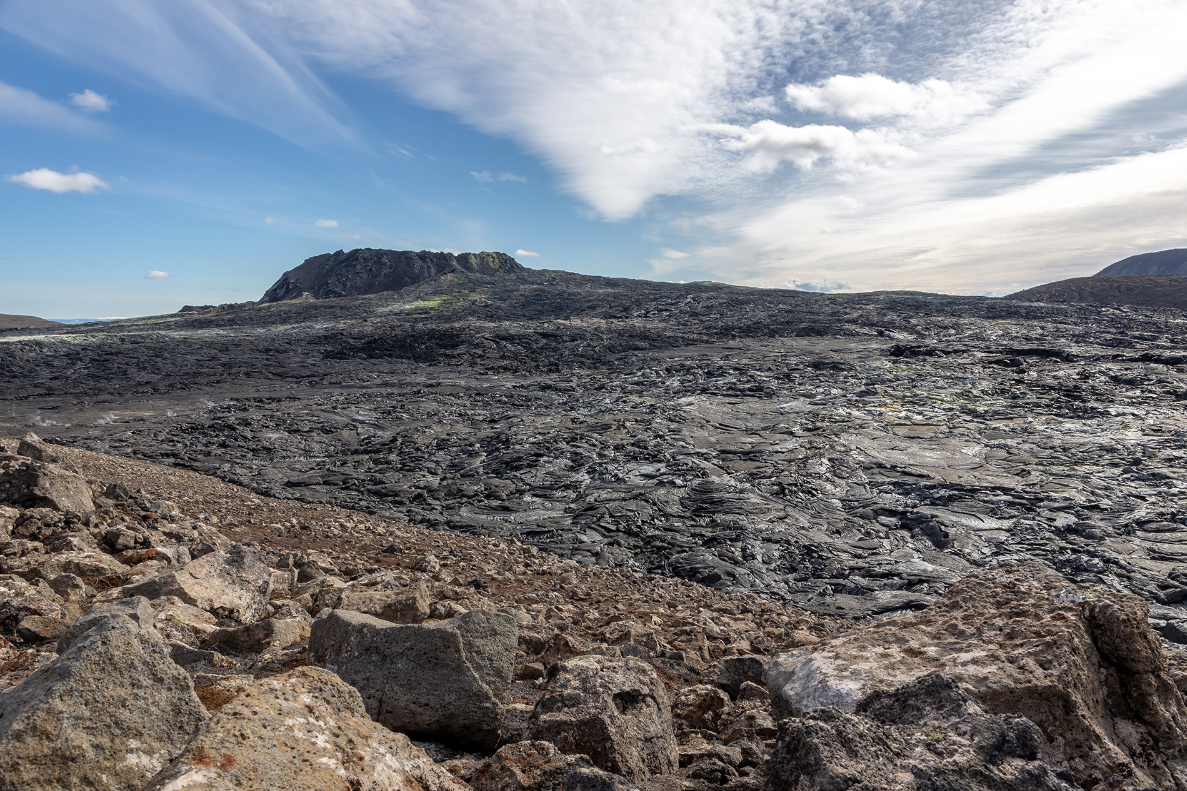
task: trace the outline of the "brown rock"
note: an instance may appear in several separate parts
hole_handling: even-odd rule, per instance
[[[253,544],[241,543],[226,551],[211,552],[175,570],[160,574],[145,581],[125,588],[125,595],[154,599],[164,596],[175,596],[186,603],[220,616],[230,618],[241,623],[252,623],[264,615],[270,591],[271,571],[265,563],[258,549]]]
[[[717,687],[705,685],[697,685],[680,690],[672,705],[672,713],[677,722],[685,727],[698,729],[715,730],[721,716],[728,708],[730,701],[728,695]]]
[[[617,659],[591,655],[562,661],[549,670],[553,676],[533,715],[531,739],[551,742],[564,753],[588,755],[595,766],[636,781],[654,774],[668,774],[678,767],[678,753],[666,690],[651,665],[632,657]]]
[[[369,719],[358,692],[329,671],[305,666],[284,675],[267,678],[254,683],[217,708],[217,712],[201,728],[182,754],[154,778],[145,791],[200,790],[311,791],[466,791],[467,786],[434,763],[421,749],[413,747],[406,736],[389,731]]]
[[[342,593],[335,608],[360,612],[397,624],[415,624],[424,622],[429,616],[431,602],[427,588],[423,582],[418,581],[408,589],[397,591],[355,591]]]
[[[1173,786],[1172,766],[1185,746],[1187,705],[1167,673],[1161,648],[1146,623],[1148,606],[1135,596],[1084,588],[1079,590],[1040,563],[1004,564],[968,576],[952,587],[932,608],[917,614],[890,619],[778,656],[767,670],[775,717],[801,717],[822,705],[853,713],[871,696],[897,688],[941,669],[995,714],[1027,717],[1040,728],[1052,746],[1054,764],[1066,766],[1081,785],[1091,786],[1112,778],[1127,778],[1142,785]]]
[[[57,618],[34,615],[21,619],[16,626],[15,631],[18,637],[27,642],[42,642],[48,640],[56,640],[66,631],[67,625],[64,620]]]
[[[501,748],[487,761],[479,767],[471,783],[473,791],[627,791],[634,788],[625,778],[594,768],[585,755],[565,755],[550,743],[541,741],[522,741]]]

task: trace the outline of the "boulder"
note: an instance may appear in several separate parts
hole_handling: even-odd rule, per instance
[[[766,667],[767,661],[764,657],[752,655],[745,655],[725,658],[721,660],[716,680],[717,685],[728,693],[730,697],[736,699],[739,695],[743,684],[747,682],[762,685],[766,685]]]
[[[530,739],[551,742],[564,753],[588,755],[595,766],[635,781],[657,774],[669,774],[678,767],[678,751],[670,712],[671,704],[662,682],[650,664],[632,657],[616,658],[591,655],[559,662],[550,669],[551,679],[534,712]]]
[[[80,475],[55,466],[30,459],[23,462],[0,462],[0,502],[9,502],[30,508],[43,507],[62,512],[71,511],[82,513],[95,510],[87,480]]]
[[[37,435],[33,432],[29,432],[18,442],[17,455],[24,456],[43,463],[52,464],[60,464],[67,461],[60,449],[46,443]]]
[[[78,639],[91,630],[107,622],[128,619],[156,638],[161,637],[154,627],[155,614],[148,600],[142,597],[133,597],[117,601],[96,605],[79,617],[59,639],[57,645],[57,653],[62,654]]]
[[[195,694],[189,676],[169,658],[168,651],[155,632],[120,614],[92,619],[90,628],[76,636],[65,651],[0,697],[0,790],[55,789],[123,789],[139,791],[192,737],[207,714]]]
[[[270,591],[271,572],[254,543],[239,543],[227,550],[211,552],[177,569],[160,574],[145,581],[125,588],[125,595],[154,599],[164,596],[175,596],[183,602],[223,617],[243,623],[252,623],[265,615]]]
[[[1078,784],[1089,787],[1118,776],[1141,785],[1174,786],[1172,776],[1187,742],[1187,704],[1166,671],[1161,647],[1148,622],[1148,606],[1136,596],[1072,584],[1040,563],[1004,564],[964,577],[929,610],[877,622],[775,657],[767,669],[772,711],[777,719],[807,717],[812,710],[826,706],[844,713],[856,713],[872,696],[897,689],[939,668],[994,714],[1026,718],[1036,724],[1053,747],[1055,765],[1066,767]]]
[[[419,581],[411,587],[400,591],[351,591],[342,593],[335,608],[360,612],[397,624],[411,624],[422,623],[429,615],[431,603],[428,591],[424,583]]]
[[[1048,762],[1052,754],[1038,727],[1025,718],[993,716],[961,689],[952,678],[936,671],[893,691],[871,695],[856,715],[831,707],[821,707],[782,722],[775,748],[766,765],[769,789],[847,789],[858,791],[895,788],[904,791],[1073,791],[1071,787]],[[1118,788],[1109,782],[1099,788]]]
[[[369,716],[394,730],[491,748],[498,742],[514,666],[517,638],[516,621],[507,614],[475,610],[446,621],[416,625],[399,625],[357,612],[337,610],[313,623],[309,644],[309,662],[329,669],[360,691]]]
[[[303,667],[283,675],[266,678],[251,684],[218,708],[180,755],[152,780],[144,791],[229,791],[248,788],[257,791],[332,791],[360,788],[369,791],[466,791],[467,786],[432,761],[404,735],[389,731],[369,720],[358,692],[332,673],[319,668]]]
[[[706,685],[697,685],[680,690],[672,705],[672,713],[678,724],[686,728],[715,730],[722,715],[728,708],[730,703],[728,695],[719,688]]]
[[[541,741],[521,741],[501,748],[477,770],[471,784],[473,791],[630,791],[635,788],[624,778],[593,767],[585,755],[566,755],[550,743]]]
[[[11,634],[22,620],[31,616],[64,620],[67,616],[60,597],[47,587],[44,589],[17,579],[0,580],[0,633]]]
[[[130,576],[133,571],[110,555],[97,551],[68,551],[46,555],[23,558],[26,562],[23,568],[15,572],[29,580],[44,579],[48,581],[64,574],[71,574],[81,578],[115,577],[117,578]]]
[[[270,618],[231,629],[217,629],[204,636],[202,641],[206,644],[212,645],[222,642],[231,642],[246,650],[256,653],[270,649],[286,648],[308,638],[310,634],[310,626],[307,614],[304,619],[298,618],[279,619]]]

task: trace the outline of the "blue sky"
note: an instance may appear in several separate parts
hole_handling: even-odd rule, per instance
[[[525,265],[610,275],[833,290],[900,288],[999,294],[1041,282],[1089,273],[1133,253],[1187,244],[1187,52],[1179,41],[1187,16],[1182,2],[991,2],[673,0],[546,3],[395,0],[5,0],[0,15],[0,311],[63,318],[166,313],[186,304],[257,299],[281,272],[318,253],[355,247],[520,251]]]

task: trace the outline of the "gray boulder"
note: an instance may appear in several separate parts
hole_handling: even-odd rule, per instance
[[[399,625],[357,612],[337,610],[313,623],[309,644],[309,662],[329,669],[360,691],[369,716],[391,729],[454,742],[492,748],[498,741],[514,667],[519,633],[514,618],[501,612],[471,611],[447,621],[417,625]]]
[[[90,488],[86,480],[80,475],[55,466],[30,459],[18,462],[10,461],[0,462],[0,502],[11,502],[28,508],[45,507],[60,511],[90,512],[94,509]]]
[[[272,573],[256,546],[250,543],[241,543],[222,551],[211,552],[177,569],[163,573],[125,589],[127,596],[143,596],[149,599],[156,599],[163,596],[175,596],[183,602],[223,617],[243,623],[251,623],[265,616],[271,587]]]
[[[170,659],[167,649],[154,631],[143,629],[133,619],[117,614],[90,620],[91,628],[82,633],[54,660],[34,672],[19,685],[0,696],[0,791],[26,791],[30,789],[82,789],[138,791],[188,743],[207,714],[194,692],[190,677]]]
[[[159,639],[160,635],[154,627],[155,614],[146,598],[142,597],[133,597],[110,603],[97,605],[79,617],[69,629],[59,638],[56,649],[58,654],[62,654],[77,640],[88,632],[109,622],[128,619],[134,622],[138,627]]]
[[[530,739],[551,742],[564,753],[588,755],[595,766],[637,782],[655,774],[670,774],[678,768],[679,755],[670,712],[671,706],[663,683],[650,665],[634,657],[617,658],[589,655],[560,662],[555,667],[555,673],[534,712]]]
[[[550,743],[541,741],[521,741],[501,748],[477,770],[471,784],[474,791],[634,791],[635,787],[623,777],[595,768],[585,755],[565,755]]]
[[[423,623],[429,615],[431,603],[428,591],[423,582],[418,582],[409,588],[401,591],[372,591],[342,592],[335,608],[360,612],[394,623],[403,624]]]
[[[259,791],[328,791],[332,789],[363,789],[367,791],[466,791],[467,786],[432,761],[421,749],[413,746],[405,735],[388,731],[368,718],[358,692],[328,671],[305,666],[284,675],[262,679],[246,687],[204,724],[183,754],[153,779],[145,791],[200,791],[252,789]]]
[[[765,687],[767,680],[766,666],[767,662],[764,657],[752,655],[744,655],[725,658],[721,660],[716,680],[717,685],[728,693],[730,697],[735,699],[739,696],[742,685],[747,682]]]

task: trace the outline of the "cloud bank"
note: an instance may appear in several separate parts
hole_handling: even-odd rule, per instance
[[[1187,243],[1181,221],[1187,120],[1177,93],[1187,86],[1187,49],[1180,44],[1187,8],[1176,0],[1003,0],[903,3],[892,0],[576,0],[561,4],[455,0],[291,0],[283,4],[246,0],[9,0],[0,11],[0,27],[72,60],[250,122],[303,145],[357,145],[365,135],[322,77],[340,75],[384,82],[414,102],[449,114],[483,132],[513,140],[551,169],[563,189],[610,222],[650,213],[659,242],[694,254],[684,261],[656,252],[651,270],[673,272],[691,262],[720,279],[756,284],[849,282],[856,288],[904,287],[988,291],[1004,283],[1086,272],[1133,251]],[[480,184],[520,180],[515,174],[471,171]],[[22,94],[17,101],[48,117],[57,111]]]

